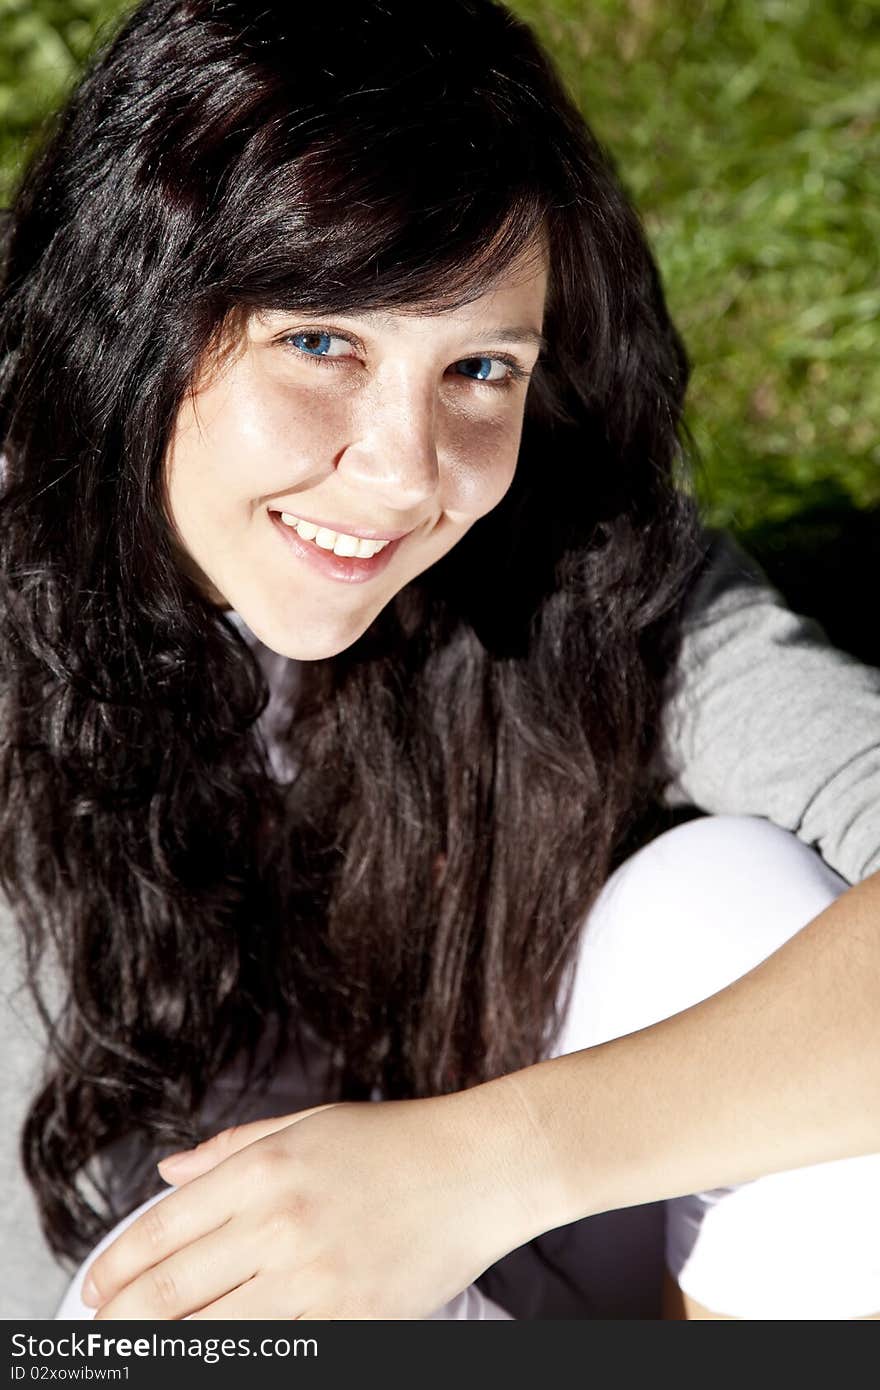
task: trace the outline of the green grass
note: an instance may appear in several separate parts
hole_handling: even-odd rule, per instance
[[[638,205],[662,269],[668,297],[694,364],[688,419],[704,462],[701,489],[713,519],[747,533],[823,509],[880,505],[880,5],[866,0],[514,0],[513,8],[536,26]],[[0,203],[7,194],[31,134],[68,88],[99,27],[127,7],[111,0],[0,0]]]
[[[31,140],[42,121],[62,99],[73,83],[102,26],[111,24],[126,7],[117,0],[0,0],[0,202],[2,206]]]

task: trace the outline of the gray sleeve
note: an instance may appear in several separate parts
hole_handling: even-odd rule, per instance
[[[24,981],[23,954],[14,920],[4,897],[0,896],[0,1052],[3,1068],[3,1121],[0,1148],[0,1318],[52,1319],[71,1276],[52,1254],[41,1231],[36,1201],[21,1164],[19,1142],[24,1118],[41,1081],[46,1050],[46,1036]]]
[[[665,753],[673,778],[667,793],[671,804],[690,803],[708,812],[761,815],[796,833],[851,883],[880,869],[880,673],[832,647],[816,623],[791,612],[754,563],[726,535],[714,538],[707,566],[696,586],[686,615],[684,644],[665,714]]]

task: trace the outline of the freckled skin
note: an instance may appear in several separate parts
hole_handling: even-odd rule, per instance
[[[307,660],[333,656],[353,643],[400,589],[448,552],[476,521],[498,504],[514,479],[528,380],[495,387],[452,368],[471,358],[512,358],[526,371],[533,369],[539,346],[500,337],[501,327],[541,331],[547,277],[543,259],[532,255],[513,267],[496,289],[468,305],[440,314],[332,315],[326,321],[284,313],[250,316],[236,349],[219,363],[205,365],[193,393],[181,405],[166,460],[167,506],[182,564],[212,602],[235,609],[265,644],[288,657]],[[311,518],[382,531],[410,531],[383,571],[363,584],[347,584],[325,576],[289,553],[268,517],[269,506]],[[333,362],[308,356],[281,337],[324,330],[354,340],[351,344],[335,337]]]

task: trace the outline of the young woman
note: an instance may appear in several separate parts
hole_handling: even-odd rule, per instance
[[[877,1210],[869,994],[878,951],[866,925],[845,957],[829,947],[828,917],[859,917],[839,878],[781,830],[737,818],[677,828],[636,854],[651,797],[706,761],[696,748],[681,771],[665,753],[659,714],[675,665],[681,603],[702,551],[690,503],[676,487],[686,362],[635,214],[529,33],[489,0],[337,5],[331,18],[227,0],[148,0],[88,74],[19,193],[7,237],[0,339],[2,717],[0,870],[9,908],[13,1097],[8,1118],[52,1253],[74,1260],[156,1189],[155,1160],[235,1121],[240,1128],[162,1170],[175,1188],[82,1270],[100,1318],[536,1316],[534,1268],[505,1291],[503,1256],[528,1244],[563,1272],[544,1235],[596,1214],[669,1197],[667,1262],[692,1314],[777,1317],[780,1284],[803,1316],[867,1316],[880,1306],[867,1229]],[[62,1290],[24,1204],[9,1203],[8,1313],[46,1314]],[[842,1293],[839,1248],[814,1237],[859,1196]],[[28,997],[48,1031],[47,1074],[38,1071]],[[808,1271],[790,1236],[807,1214],[815,1241]],[[741,1249],[743,1231],[762,1237],[764,1282]]]

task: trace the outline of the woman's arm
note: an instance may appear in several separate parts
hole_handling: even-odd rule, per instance
[[[595,1212],[737,1183],[771,1172],[880,1150],[880,872],[843,896],[755,970],[703,1003],[624,1038],[531,1067],[489,1085],[509,1094],[511,1145],[521,1142],[523,1113],[531,1124],[529,1187],[551,1204],[555,1225]],[[689,800],[710,812],[761,815],[798,834],[851,882],[880,867],[880,674],[831,648],[816,625],[790,611],[751,561],[727,537],[719,537],[690,604],[682,656],[667,710],[666,752],[675,774],[671,800]]]
[[[523,1183],[524,1209],[546,1212],[545,1230],[597,1212],[747,1181],[768,1173],[880,1150],[880,873],[845,894],[760,966],[707,1000],[660,1023],[602,1045],[537,1064],[463,1093],[493,1116],[502,1167],[517,1167]]]
[[[696,584],[688,610],[680,662],[673,678],[665,718],[665,758],[672,772],[669,800],[694,804],[706,812],[763,816],[797,835],[848,881],[855,884],[880,868],[880,673],[833,648],[815,623],[791,611],[755,565],[726,535],[715,538],[703,576]]]
[[[424,1100],[332,1105],[225,1132],[161,1170],[179,1190],[160,1205],[162,1221],[140,1219],[91,1266],[101,1318],[206,1316],[211,1317],[424,1317],[505,1254],[541,1233],[597,1212],[745,1181],[766,1173],[880,1150],[880,1078],[875,1019],[880,973],[880,876],[847,894],[755,970],[701,1004],[626,1037],[540,1063],[465,1091]]]

